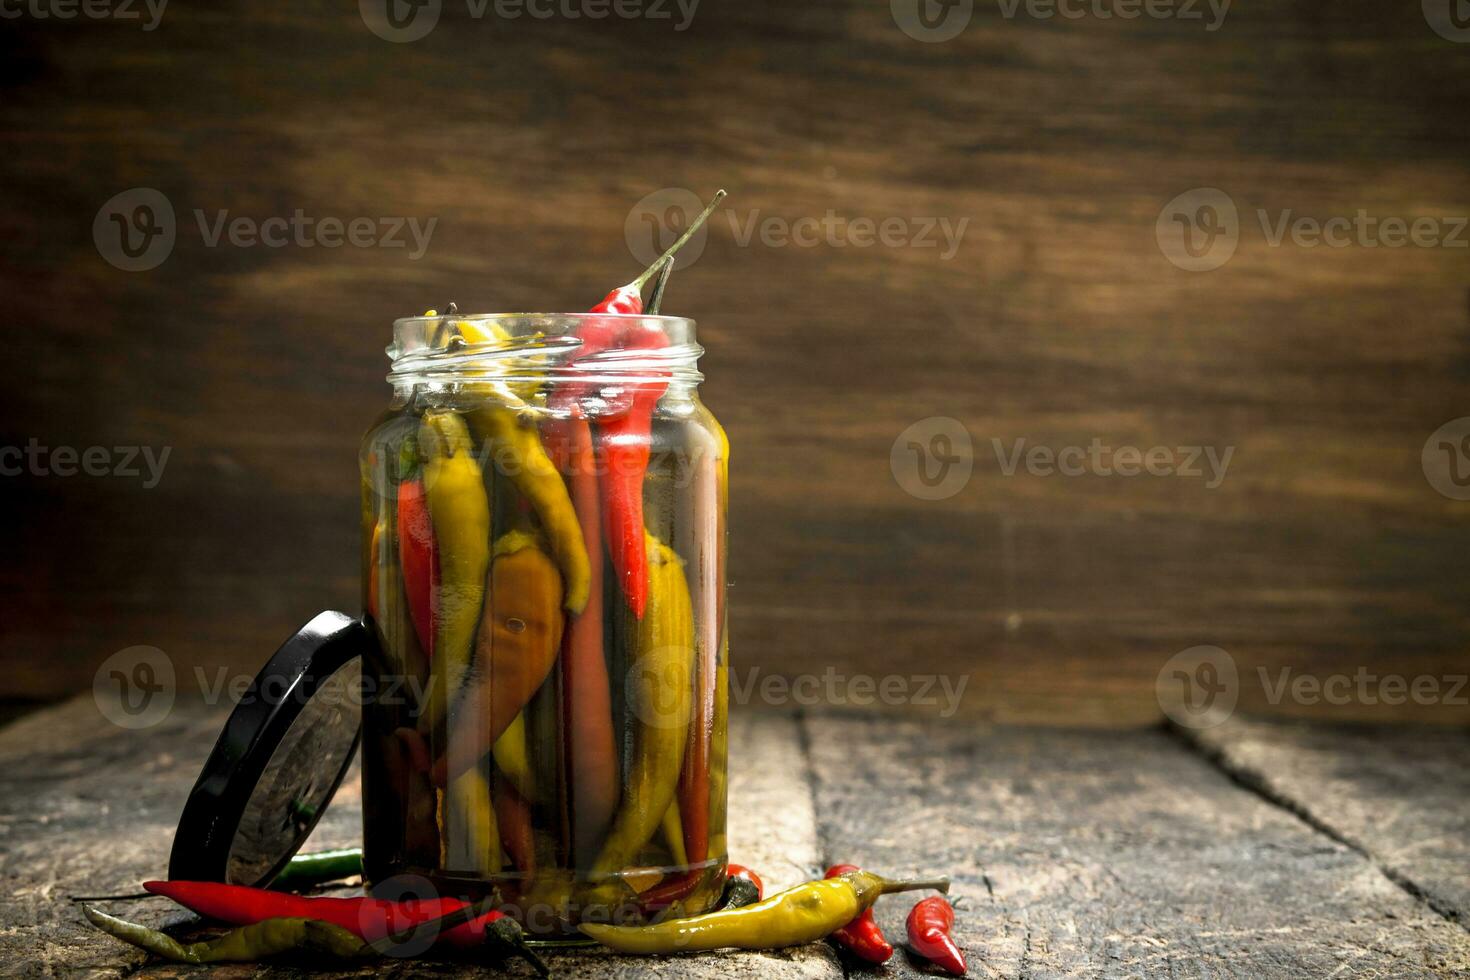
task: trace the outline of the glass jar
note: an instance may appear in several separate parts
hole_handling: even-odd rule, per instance
[[[727,670],[724,591],[728,444],[721,426],[700,401],[694,322],[677,317],[582,314],[451,315],[399,319],[391,346],[393,402],[365,437],[362,448],[364,604],[381,646],[366,674],[363,740],[364,868],[369,884],[406,874],[422,875],[441,893],[478,897],[493,893],[532,933],[557,933],[584,921],[630,922],[706,911],[723,891],[725,862]]]

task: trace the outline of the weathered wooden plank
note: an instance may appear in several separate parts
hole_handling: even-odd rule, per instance
[[[177,816],[222,721],[221,710],[180,703],[156,728],[125,732],[102,719],[89,695],[29,716],[0,731],[0,877],[10,898],[0,909],[0,965],[22,976],[68,977],[84,972],[97,977],[134,976],[144,956],[91,929],[67,900],[67,896],[131,893],[141,880],[164,875]],[[732,719],[732,848],[779,886],[799,879],[816,859],[815,822],[795,722],[788,716],[755,721],[737,712]],[[554,956],[555,971],[562,977],[634,978],[644,976],[841,978],[842,972],[829,951],[819,946],[791,952],[730,954],[652,963],[593,952]],[[307,847],[348,846],[360,840],[361,811],[356,777],[346,781]],[[190,917],[157,900],[103,905],[136,920],[158,926]],[[409,977],[442,968],[416,962],[347,973]],[[292,969],[236,967],[223,971],[232,976],[290,977]],[[163,977],[192,971],[156,964],[140,974]],[[494,975],[494,971],[457,968],[457,975]]]
[[[1400,889],[1366,859],[1235,784],[1171,735],[1157,730],[1101,735],[1042,729],[992,729],[848,716],[817,716],[808,720],[824,858],[845,859],[894,874],[949,871],[962,904],[957,927],[975,976],[1036,977],[1080,976],[1279,977],[1463,975],[1470,967],[1470,937]],[[890,938],[903,937],[902,920],[911,902],[894,898],[879,903]],[[898,977],[918,972],[900,952],[890,968]]]
[[[1362,852],[1442,914],[1470,927],[1470,733],[1462,729],[1349,725],[1330,726],[1260,720],[1237,715],[1218,727],[1181,733],[1206,749],[1226,770]]]

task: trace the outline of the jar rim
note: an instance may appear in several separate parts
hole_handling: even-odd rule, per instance
[[[395,319],[393,343],[385,350],[393,366],[389,381],[396,383],[433,377],[444,378],[467,372],[489,372],[501,377],[552,373],[615,374],[623,378],[648,372],[671,371],[696,381],[699,377],[693,366],[704,351],[695,338],[695,320],[679,316],[609,313],[524,313],[466,314],[457,312]],[[622,333],[635,326],[663,335],[665,344],[579,353],[584,343],[579,328],[587,323],[618,324]]]

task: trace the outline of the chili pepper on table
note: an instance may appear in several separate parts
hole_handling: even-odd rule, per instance
[[[579,613],[585,608],[590,596],[591,563],[588,548],[577,513],[560,474],[548,456],[537,428],[535,414],[529,406],[507,391],[503,391],[466,412],[466,421],[482,444],[488,444],[502,469],[535,510],[564,577],[565,607],[568,612]]]
[[[470,663],[483,600],[489,558],[490,511],[480,468],[474,457],[470,435],[463,419],[452,411],[427,411],[419,427],[420,448],[425,457],[423,477],[437,556],[438,578],[430,684],[419,726],[426,733],[436,733],[447,715],[449,702],[463,685]]]
[[[754,896],[748,901],[741,901],[738,905],[751,904],[755,901],[759,901],[764,895],[763,881],[755,871],[744,866],[732,863],[727,865],[726,871],[727,877],[727,894],[733,888],[738,888]]]
[[[883,894],[930,888],[948,891],[948,879],[891,881],[867,872],[859,871],[800,885],[743,908],[725,910],[687,919],[673,919],[647,926],[621,926],[587,923],[578,926],[584,934],[621,953],[652,954],[714,950],[723,948],[770,949],[801,945],[824,938],[856,918]]]
[[[584,609],[567,623],[561,652],[563,744],[567,757],[568,809],[572,819],[572,862],[577,867],[587,867],[595,857],[619,801],[619,772],[608,671],[604,654],[603,575],[598,480],[590,426],[577,402],[567,399],[563,412],[543,425],[543,438],[555,464],[565,475],[585,542],[593,549],[590,566],[589,599]]]
[[[270,889],[288,891],[357,876],[362,874],[362,852],[360,848],[330,850],[294,856],[287,865],[270,883]]]
[[[193,964],[232,962],[251,962],[293,951],[324,954],[341,960],[366,959],[377,955],[371,947],[351,931],[329,922],[303,918],[271,918],[235,929],[215,939],[185,944],[164,933],[109,915],[89,906],[83,906],[83,913],[92,924],[108,934],[169,961]]]
[[[659,912],[672,906],[681,901],[691,892],[705,873],[705,869],[695,868],[683,873],[670,876],[664,881],[640,895],[639,904],[645,914]],[[756,872],[737,864],[728,864],[725,869],[726,877],[724,890],[718,908],[741,907],[759,901],[763,896],[763,884]]]
[[[146,891],[165,896],[204,917],[233,925],[251,925],[278,918],[310,919],[336,925],[370,944],[418,928],[466,907],[466,900],[454,897],[394,900],[365,897],[309,897],[216,882],[151,881],[143,883]],[[508,951],[521,948],[525,936],[517,923],[499,911],[489,910],[463,923],[445,929],[434,938],[434,945],[464,950],[499,946]]]
[[[963,955],[951,935],[955,919],[952,906],[941,896],[932,896],[917,902],[907,917],[906,923],[909,945],[919,955],[935,963],[954,976],[965,976],[967,968]]]
[[[832,934],[831,938],[859,958],[869,963],[882,964],[892,957],[894,949],[887,941],[873,916],[872,908],[867,908],[855,919]],[[829,868],[824,876],[828,879],[859,870],[854,864],[839,864]]]
[[[448,733],[448,751],[434,766],[434,782],[441,783],[478,762],[479,747],[494,745],[526,707],[551,670],[560,647],[563,624],[561,575],[534,535],[518,530],[505,533],[496,542],[486,585],[486,613],[480,620],[473,667],[469,672]]]
[[[590,872],[593,880],[616,873],[627,867],[657,830],[675,798],[686,738],[692,665],[688,652],[693,641],[692,609],[682,561],[670,546],[644,531],[650,559],[650,601],[646,616],[637,624],[633,667],[629,670],[627,695],[633,722],[631,764],[625,780],[625,793],[602,849]]]

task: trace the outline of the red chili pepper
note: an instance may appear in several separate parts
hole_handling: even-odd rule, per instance
[[[432,656],[438,588],[438,563],[435,543],[424,484],[420,478],[402,481],[398,489],[398,508],[399,548],[404,587],[410,614],[420,645],[426,656]]]
[[[639,898],[640,905],[645,914],[655,913],[663,910],[686,897],[703,877],[704,869],[695,869],[671,876],[652,888],[642,893]],[[755,891],[755,900],[762,898],[764,892],[762,880],[755,872],[741,865],[729,864],[726,868],[726,879],[743,879],[751,883]]]
[[[643,484],[650,456],[651,420],[656,405],[667,387],[667,381],[650,381],[638,384],[632,394],[632,404],[622,414],[602,420],[599,426],[601,436],[599,450],[603,460],[602,515],[609,557],[622,592],[635,616],[641,620],[646,609],[648,577],[643,508]]]
[[[917,902],[907,917],[906,926],[910,947],[919,955],[935,963],[954,976],[965,976],[967,968],[964,957],[950,934],[955,921],[953,909],[943,897],[933,896]]]
[[[175,881],[147,881],[143,887],[150,893],[163,895],[205,917],[235,925],[249,925],[272,918],[304,918],[331,922],[370,942],[393,935],[452,912],[467,904],[463,899],[450,897],[396,901],[363,897],[306,897],[288,893],[213,882]],[[468,950],[486,943],[487,927],[504,918],[504,914],[494,910],[481,917],[448,930],[438,937],[435,943]]]
[[[751,869],[744,866],[732,863],[727,865],[727,878],[742,878],[751,882],[755,886],[757,898],[763,898],[764,894],[763,882],[759,875]]]
[[[872,908],[867,908],[858,918],[831,934],[832,938],[859,958],[869,963],[882,964],[890,959],[894,951],[892,946],[886,939],[874,918]],[[829,879],[860,870],[857,866],[850,864],[839,864],[828,868],[824,877]]]
[[[604,522],[609,555],[626,599],[637,618],[642,619],[647,603],[647,573],[642,502],[642,485],[647,466],[652,412],[667,386],[667,381],[635,385],[629,405],[607,418],[599,420],[604,438],[602,451],[606,477],[602,484]],[[600,354],[614,348],[655,348],[668,343],[662,333],[637,321],[586,320],[578,333],[582,343],[572,362]],[[633,281],[610,292],[591,312],[636,315],[643,312],[642,287],[692,236],[725,197],[722,189],[663,254]]]
[[[566,478],[584,538],[592,552],[589,601],[581,614],[570,618],[564,631],[561,657],[563,705],[563,741],[572,827],[575,867],[591,866],[618,805],[620,787],[609,678],[604,651],[603,594],[599,485],[591,429],[579,405],[573,400],[556,407],[562,411],[542,425],[542,436],[548,453]]]

